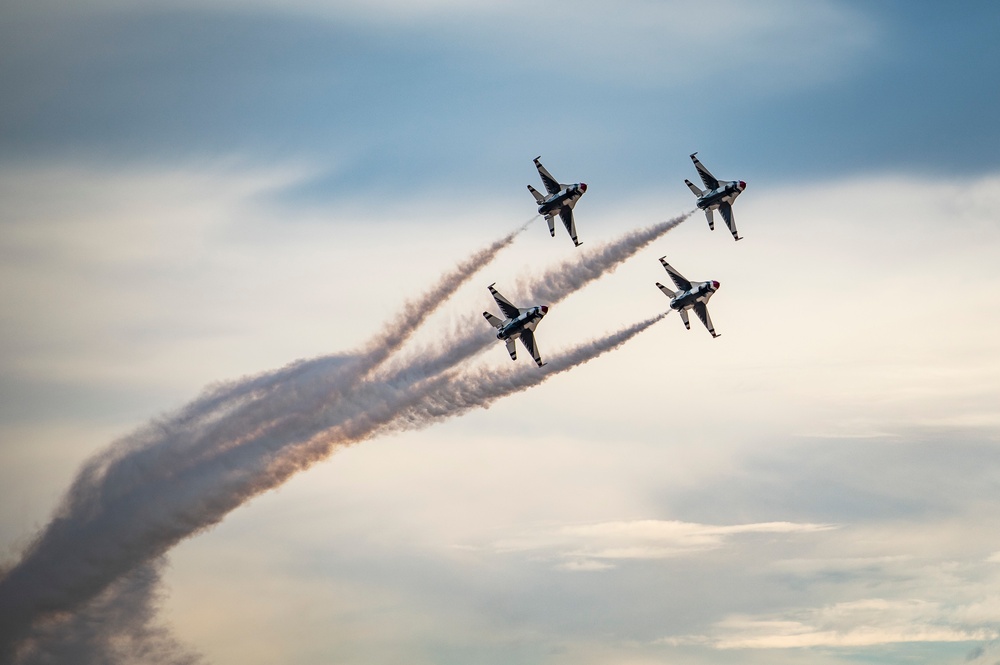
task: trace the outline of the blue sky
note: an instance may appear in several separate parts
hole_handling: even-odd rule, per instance
[[[998,87],[1000,9],[995,3],[723,2],[526,3],[456,2],[185,2],[45,1],[5,10],[0,29],[0,546],[9,565],[52,516],[81,463],[153,418],[165,417],[214,383],[277,368],[297,359],[355,351],[454,264],[531,218],[536,154],[559,180],[590,185],[576,212],[582,250],[536,221],[420,329],[411,352],[436,347],[469,314],[491,307],[485,284],[519,293],[532,276],[626,232],[691,210],[689,153],[696,150],[715,175],[749,182],[736,207],[740,244],[696,215],[601,280],[553,307],[537,334],[544,357],[663,311],[661,255],[693,279],[719,279],[711,310],[720,339],[668,317],[618,350],[530,390],[433,427],[393,433],[339,451],[168,552],[156,619],[180,643],[163,661],[197,652],[207,663],[829,663],[996,662],[1000,657],[1000,542],[996,538],[1000,381]],[[499,344],[470,361],[470,367],[511,366]],[[56,624],[53,645],[73,645]]]

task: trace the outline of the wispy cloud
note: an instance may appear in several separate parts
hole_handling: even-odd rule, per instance
[[[803,610],[785,615],[770,615],[761,617],[733,616],[717,623],[710,634],[665,638],[660,642],[673,645],[695,644],[711,646],[718,649],[786,649],[820,647],[858,647],[907,642],[958,642],[991,640],[1000,636],[1000,631],[992,627],[967,627],[951,620],[949,608],[937,603],[919,600],[890,600],[879,598],[868,599],[834,604],[815,609]]]
[[[669,520],[652,520],[648,519],[556,527],[493,542],[492,549],[498,553],[533,552],[541,556],[558,561],[557,567],[566,570],[606,570],[623,560],[660,559],[688,555],[724,547],[735,537],[758,534],[792,535],[813,533],[835,529],[836,525],[783,522],[775,522],[729,525],[711,525]]]

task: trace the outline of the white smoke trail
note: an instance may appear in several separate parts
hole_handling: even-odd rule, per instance
[[[439,279],[437,284],[417,299],[406,303],[399,314],[384,326],[362,351],[351,356],[331,355],[294,363],[279,370],[214,387],[171,418],[156,420],[86,464],[70,492],[79,496],[85,488],[94,486],[93,478],[101,477],[104,499],[110,494],[131,491],[137,482],[148,483],[150,472],[166,476],[175,474],[242,441],[247,431],[253,431],[280,417],[275,407],[286,404],[285,400],[264,400],[276,390],[294,381],[298,390],[312,384],[311,393],[320,393],[325,400],[336,399],[339,391],[348,389],[366,374],[376,368],[412,336],[416,329],[468,280],[490,263],[499,252],[511,244],[535,217],[505,236],[477,251]],[[257,419],[254,426],[247,421],[250,417]]]
[[[38,631],[39,620],[74,613],[143,564],[162,555],[177,542],[210,527],[248,499],[281,483],[296,471],[328,455],[335,447],[367,438],[384,429],[425,424],[444,417],[442,396],[465,384],[462,400],[465,409],[499,398],[503,391],[490,398],[488,391],[451,374],[462,358],[422,364],[418,357],[409,369],[389,380],[371,374],[409,335],[386,329],[368,348],[367,359],[326,357],[314,372],[298,369],[274,382],[259,397],[257,378],[252,378],[252,401],[225,399],[200,414],[197,403],[175,418],[158,421],[86,464],[54,518],[25,552],[20,561],[0,577],[0,662],[13,655],[15,647]],[[564,370],[580,361],[551,359],[552,369],[533,378],[511,379],[508,386],[527,385],[565,365]],[[597,276],[592,271],[587,279],[563,283],[564,296]],[[630,234],[631,243],[648,243],[648,235]],[[466,279],[476,271],[455,270],[456,279]],[[441,304],[427,296],[420,301],[433,308]],[[609,346],[595,346],[594,351],[604,352],[622,342],[614,342]],[[447,297],[447,291],[437,290],[433,297]],[[612,258],[609,270],[624,259]]]
[[[386,429],[410,429],[426,426],[438,421],[459,415],[473,408],[488,406],[496,400],[538,385],[553,376],[585,363],[609,351],[616,349],[638,334],[664,318],[670,312],[665,312],[622,329],[608,336],[585,343],[561,354],[551,357],[542,368],[525,365],[521,367],[503,369],[483,368],[476,372],[457,376],[439,388],[432,391],[411,408],[397,417]]]
[[[619,265],[690,217],[692,211],[668,220],[627,233],[612,241],[594,246],[546,271],[541,276],[524,278],[518,285],[516,299],[528,306],[536,304],[555,304],[600,277],[614,271]],[[479,314],[464,319],[457,334],[441,340],[435,349],[423,349],[387,368],[385,376],[390,380],[397,374],[404,372],[426,375],[438,372],[476,354],[496,340],[490,328],[485,327]]]
[[[298,446],[287,449],[269,470],[269,483],[279,484],[296,472],[327,458],[338,447],[363,441],[387,432],[418,429],[461,414],[478,407],[487,407],[497,400],[543,383],[550,377],[586,363],[621,346],[638,334],[664,318],[667,311],[619,330],[604,337],[587,342],[555,356],[541,368],[528,364],[501,370],[484,368],[470,373],[449,373],[420,383],[396,386],[386,391],[387,383],[378,391],[380,399],[366,399],[366,408],[357,410],[356,415],[329,429],[320,428],[316,435]]]
[[[197,665],[203,661],[180,644],[167,629],[157,624],[157,613],[163,594],[160,588],[160,579],[167,562],[162,557],[134,569],[111,585],[80,612],[60,616],[37,627],[32,636],[24,645],[18,661],[20,665],[51,665],[55,663],[71,663],[75,665],[105,665],[109,663],[141,663],[145,665]]]

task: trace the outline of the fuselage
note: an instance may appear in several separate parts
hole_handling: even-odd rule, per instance
[[[697,198],[697,207],[701,210],[718,208],[723,203],[727,203],[732,204],[735,200],[746,188],[746,183],[742,181],[728,181],[720,183],[720,187],[713,190],[706,192]]]
[[[543,305],[530,308],[521,313],[518,317],[504,321],[498,330],[497,335],[497,339],[503,340],[516,338],[525,330],[533,331],[541,319],[547,314],[548,307]]]
[[[671,309],[676,310],[687,309],[693,307],[696,302],[706,303],[718,289],[720,285],[718,281],[712,281],[700,282],[692,284],[692,288],[678,293],[671,299],[670,304]]]
[[[539,214],[544,215],[550,215],[557,214],[564,207],[574,208],[576,203],[586,190],[588,186],[584,183],[577,183],[564,188],[544,199],[538,207]]]

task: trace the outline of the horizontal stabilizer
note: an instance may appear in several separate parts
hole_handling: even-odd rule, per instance
[[[542,203],[545,199],[544,195],[543,195],[538,191],[530,185],[526,186],[534,197],[537,203]]]
[[[502,326],[503,322],[500,318],[488,312],[483,311],[483,315],[486,319],[493,327],[498,329]]]
[[[670,289],[661,284],[662,283],[657,282],[656,285],[664,294],[671,298],[675,297],[676,293]]]
[[[701,197],[705,192],[702,190],[689,180],[685,179],[685,183],[695,195]]]

